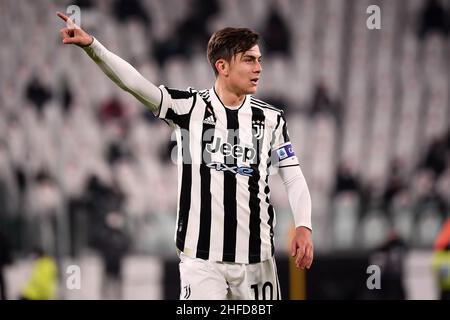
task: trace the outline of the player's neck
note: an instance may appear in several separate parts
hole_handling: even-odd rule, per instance
[[[236,109],[240,107],[245,98],[246,94],[238,94],[234,92],[222,82],[218,80],[215,83],[214,88],[217,95],[225,107],[232,109]]]

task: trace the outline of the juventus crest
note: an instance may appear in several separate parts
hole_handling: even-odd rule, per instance
[[[252,129],[254,137],[259,140],[260,139],[264,136],[264,120],[253,120],[252,123]]]

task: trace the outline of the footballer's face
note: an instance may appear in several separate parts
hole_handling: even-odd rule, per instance
[[[255,45],[248,51],[236,54],[231,60],[228,65],[227,80],[230,89],[239,95],[252,94],[256,93],[262,70],[261,63],[261,53],[258,45]]]

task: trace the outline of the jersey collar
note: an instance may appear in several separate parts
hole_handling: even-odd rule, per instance
[[[214,87],[213,87],[209,90],[210,92],[211,102],[213,106],[219,106],[223,107],[226,111],[233,112],[237,112],[241,110],[242,109],[247,108],[250,104],[250,95],[247,95],[239,108],[233,109],[227,108],[221,100],[216,92]]]

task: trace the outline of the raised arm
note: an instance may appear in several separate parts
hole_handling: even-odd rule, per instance
[[[82,29],[74,24],[68,17],[58,11],[57,15],[68,24],[66,27],[60,30],[60,34],[64,44],[74,44],[80,46],[95,62],[108,77],[124,90],[130,93],[151,110],[157,116],[162,98],[161,90],[152,83],[146,79],[132,66],[127,62],[104,47],[99,41]]]

